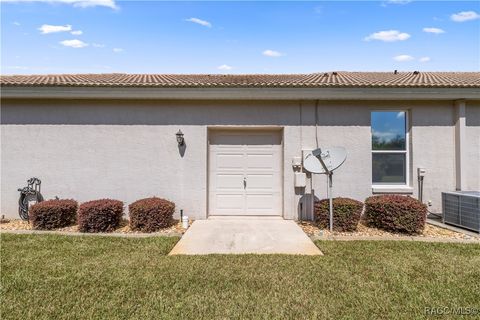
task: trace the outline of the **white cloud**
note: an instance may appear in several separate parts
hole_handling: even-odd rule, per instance
[[[264,51],[261,53],[265,56],[272,57],[279,57],[284,55],[283,53],[273,50],[268,49]]]
[[[422,62],[428,62],[432,59],[430,57],[426,56],[424,57],[419,58],[419,61]]]
[[[88,44],[82,41],[77,39],[72,39],[74,40],[64,40],[59,43],[67,47],[78,48],[82,48],[88,46]]]
[[[442,29],[433,27],[425,27],[427,28],[423,28],[423,32],[429,33],[440,34],[444,33],[446,32]]]
[[[105,46],[105,44],[93,43],[92,42],[92,46],[98,48],[104,48]]]
[[[118,53],[122,52],[125,50],[121,48],[113,48],[113,52]]]
[[[0,2],[17,3],[28,2],[32,2],[55,3],[59,3],[70,4],[74,6],[75,7],[80,7],[82,8],[99,6],[108,7],[114,9],[118,9],[118,7],[115,2],[115,0],[0,0]]]
[[[82,35],[83,33],[83,31],[79,30],[74,30],[76,31],[71,31],[71,34],[74,35]]]
[[[225,64],[221,65],[216,68],[223,71],[228,71],[233,69],[233,67]]]
[[[29,68],[25,66],[6,66],[6,69],[21,70],[26,70]]]
[[[397,4],[402,5],[407,4],[413,1],[411,0],[388,0],[387,3],[390,4]]]
[[[118,9],[118,7],[115,2],[114,0],[59,0],[62,2],[73,3],[74,7],[83,7],[81,8],[100,6],[108,7],[114,9]]]
[[[371,34],[363,39],[366,41],[377,40],[387,42],[403,41],[410,38],[410,35],[407,33],[403,33],[397,30],[389,30],[385,31],[381,31]]]
[[[414,60],[414,57],[413,57],[409,55],[399,55],[394,57],[393,58],[393,59],[400,62],[404,62]]]
[[[63,25],[65,26],[57,25],[51,25],[45,24],[38,28],[38,30],[40,30],[42,34],[48,34],[50,33],[65,32],[73,30],[71,25]]]
[[[322,14],[323,12],[323,6],[319,5],[315,7],[314,8],[314,12],[317,14]]]
[[[13,25],[18,26],[22,25],[18,22],[16,21],[15,21],[14,20]]]
[[[464,22],[466,21],[480,19],[480,15],[474,11],[465,11],[454,14],[452,14],[450,18],[454,21],[457,22]]]
[[[404,117],[405,113],[406,112],[400,111],[402,112],[398,112],[396,116],[396,118],[398,118],[399,119]]]
[[[210,22],[196,18],[193,17],[191,18],[184,20],[190,22],[194,23],[207,27],[212,27],[212,24]]]

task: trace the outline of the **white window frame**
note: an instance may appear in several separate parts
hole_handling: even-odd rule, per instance
[[[387,189],[410,188],[410,134],[409,117],[409,113],[407,109],[380,109],[378,110],[371,110],[370,115],[370,120],[373,112],[405,112],[405,150],[373,150],[372,143],[372,136],[373,138],[371,122],[370,125],[370,131],[371,135],[370,139],[370,143],[372,158],[371,167],[372,165],[372,189]],[[373,153],[388,153],[386,154],[394,153],[405,154],[405,183],[373,183]]]

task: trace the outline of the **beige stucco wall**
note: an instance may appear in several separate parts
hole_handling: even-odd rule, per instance
[[[414,195],[418,196],[418,181],[417,168],[422,167],[426,169],[426,175],[424,179],[424,193],[423,198],[425,203],[431,201],[433,207],[429,208],[435,212],[441,212],[441,192],[455,190],[455,113],[453,107],[453,102],[433,102],[426,104],[412,104],[410,119],[411,119],[411,182],[414,189]]]
[[[186,214],[197,219],[205,218],[207,210],[207,128],[228,126],[243,127],[283,127],[284,139],[284,218],[295,219],[298,215],[298,202],[303,193],[311,190],[295,190],[291,163],[294,156],[301,156],[301,149],[315,148],[315,105],[313,101],[161,101],[37,101],[3,100],[2,104],[1,151],[1,213],[11,217],[17,217],[18,188],[24,186],[28,178],[35,176],[42,179],[42,192],[45,197],[74,198],[81,202],[106,197],[119,199],[127,204],[142,197],[161,196],[177,203],[177,210],[184,209]],[[370,111],[388,108],[409,110],[411,127],[411,183],[413,196],[417,195],[416,168],[423,165],[427,170],[424,199],[432,201],[432,210],[440,210],[440,191],[455,190],[455,151],[453,102],[400,102],[356,101],[339,102],[319,101],[318,138],[320,145],[341,145],[347,147],[348,160],[335,174],[334,194],[363,200],[372,193],[371,182]],[[467,141],[473,146],[469,156],[469,171],[478,171],[468,175],[470,187],[479,186],[478,155],[480,137],[479,120],[467,120]],[[326,197],[325,176],[314,176],[313,186],[318,198]],[[184,156],[180,155],[174,135],[180,128],[184,133],[187,146]],[[467,115],[477,118],[480,106],[468,104]]]
[[[467,183],[467,189],[472,190],[480,190],[480,102],[467,102],[466,107],[466,138],[467,148],[466,152],[467,160],[466,160],[468,168],[466,185]]]

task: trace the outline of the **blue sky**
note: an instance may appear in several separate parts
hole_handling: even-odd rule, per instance
[[[393,70],[452,71],[480,71],[480,1],[417,1],[395,0],[386,1],[258,2],[192,2],[81,0],[47,0],[27,1],[1,0],[1,74],[77,73],[107,73],[116,72],[139,73],[306,73],[328,71],[389,71]]]

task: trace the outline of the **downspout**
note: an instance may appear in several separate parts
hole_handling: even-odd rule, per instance
[[[318,108],[319,100],[316,100],[315,103],[315,134],[316,144],[316,148],[319,148],[318,131]]]
[[[456,190],[466,190],[467,165],[466,164],[467,157],[466,152],[466,103],[464,99],[454,101],[455,117],[455,166],[456,186]]]
[[[303,149],[303,109],[302,100],[300,100],[299,103],[299,116],[300,134],[300,139],[301,149]]]
[[[300,137],[300,154],[302,154],[303,146],[303,107],[302,100],[299,100],[299,117]],[[300,201],[302,197],[303,196],[304,196],[306,192],[305,187],[300,194],[300,195],[296,196],[296,200],[299,204],[299,220],[305,219],[306,215],[305,210],[306,204],[302,201]],[[303,165],[303,161],[302,160],[302,165],[300,169],[300,173],[304,171]]]
[[[312,221],[316,220],[315,219],[315,207],[314,209],[315,201],[315,191],[313,187],[313,174],[311,174],[310,184],[311,192],[311,213]],[[317,150],[319,148],[318,131],[318,111],[319,99],[315,100],[315,134],[316,146]]]

